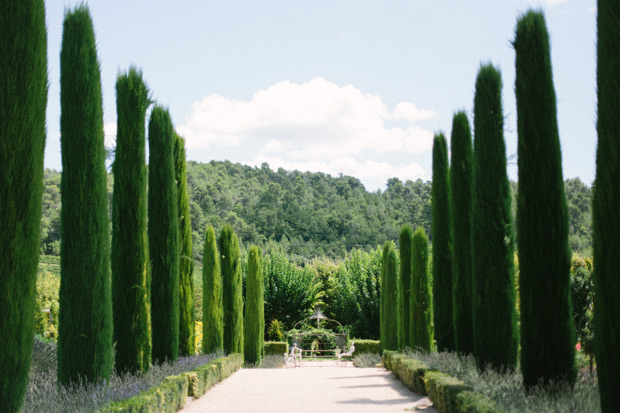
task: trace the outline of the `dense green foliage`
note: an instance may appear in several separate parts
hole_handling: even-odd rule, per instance
[[[518,333],[516,304],[514,258],[513,254],[514,244],[511,204],[511,189],[506,173],[506,164],[502,102],[501,97],[502,84],[500,71],[490,64],[481,66],[476,80],[474,104],[474,167],[473,218],[473,319],[474,353],[480,368],[484,369],[489,365],[495,369],[512,369],[516,366],[518,349]]]
[[[438,351],[451,351],[455,350],[453,315],[452,252],[449,176],[448,153],[446,140],[443,134],[435,134],[433,147],[432,216],[432,239],[433,247],[432,251],[433,299],[434,330]]]
[[[143,372],[148,370],[151,360],[150,262],[148,251],[147,224],[147,196],[145,154],[145,114],[149,105],[148,90],[141,73],[132,67],[128,72],[119,74],[116,81],[117,131],[115,158],[112,168],[114,179],[114,192],[112,200],[112,250],[111,254],[113,315],[114,319],[115,365],[118,372]]]
[[[433,325],[433,310],[429,269],[428,239],[423,227],[418,227],[413,235],[412,242],[412,267],[411,290],[412,294],[411,301],[412,310],[411,319],[412,348],[427,352],[433,349],[434,336]]]
[[[41,202],[43,175],[43,156],[45,145],[45,120],[47,100],[47,35],[45,25],[45,9],[43,0],[10,0],[3,2],[0,10],[0,163],[2,170],[0,174],[0,219],[2,226],[0,237],[0,342],[0,404],[2,410],[8,412],[19,411],[26,389],[32,346],[34,329],[35,285],[37,270],[41,215]]]
[[[514,44],[516,55],[516,80],[515,85],[517,105],[519,190],[517,204],[517,226],[520,275],[519,280],[521,312],[521,368],[526,387],[561,381],[574,382],[577,374],[575,366],[575,333],[572,316],[570,288],[570,275],[571,255],[568,245],[568,225],[566,201],[562,176],[562,163],[556,112],[556,101],[552,75],[549,40],[544,15],[540,12],[529,11],[518,19]]]
[[[603,412],[612,412],[617,410],[620,405],[620,353],[618,349],[618,341],[620,337],[620,275],[620,255],[618,251],[620,247],[620,188],[617,181],[620,174],[620,63],[618,52],[620,45],[620,2],[609,0],[598,0],[597,80],[598,118],[597,125],[598,139],[595,186],[593,197],[593,225],[594,279],[595,291],[594,296],[597,373]]]
[[[63,384],[85,380],[92,382],[108,379],[114,367],[109,225],[108,214],[107,177],[105,164],[106,152],[104,145],[103,116],[100,70],[97,54],[93,24],[88,7],[82,5],[65,13],[61,51],[61,114],[60,123],[63,172],[61,182],[62,205],[61,218],[61,278],[59,298],[58,380]]]
[[[453,239],[452,271],[453,283],[453,316],[455,340],[455,347],[458,352],[464,354],[473,354],[473,324],[472,311],[473,307],[472,292],[472,213],[472,193],[473,189],[472,160],[473,155],[470,125],[466,113],[461,111],[455,114],[453,118],[451,137],[451,161],[450,174],[451,220]]]
[[[589,357],[590,367],[591,371],[593,367],[594,349],[594,328],[593,324],[594,306],[594,282],[592,274],[593,264],[591,258],[585,258],[573,253],[571,264],[571,298],[573,310],[573,319],[578,340],[579,345],[584,354]]]
[[[248,258],[248,267],[246,281],[246,288],[244,332],[244,359],[246,363],[254,364],[259,363],[264,354],[264,337],[265,329],[264,306],[264,282],[262,268],[262,252],[259,247],[253,246],[249,249]]]
[[[412,347],[412,336],[410,332],[411,326],[411,314],[412,310],[411,301],[411,286],[412,282],[411,278],[412,270],[412,249],[411,251],[412,244],[413,232],[411,226],[407,224],[401,228],[399,240],[400,267],[400,282],[399,293],[401,330],[400,331],[400,348]]]
[[[223,327],[223,340],[224,350],[227,354],[238,353],[243,353],[244,340],[243,333],[243,309],[242,280],[239,243],[237,235],[230,225],[225,225],[221,230],[218,242],[218,247],[221,259],[220,264],[222,279]]]
[[[383,331],[382,334],[382,350],[399,350],[400,317],[398,267],[397,258],[394,243],[390,241],[386,241],[383,248],[381,280],[382,284],[381,305],[383,323],[381,327]]]
[[[179,355],[191,355],[195,353],[194,342],[194,326],[195,322],[194,299],[193,293],[194,289],[192,276],[193,272],[192,234],[187,181],[185,146],[185,140],[174,132],[174,154],[175,178],[177,185],[177,192],[179,220],[179,240],[180,244],[179,259]]]
[[[206,230],[204,247],[202,280],[203,286],[203,310],[202,314],[203,330],[202,350],[204,354],[209,354],[223,349],[223,323],[220,260],[217,248],[215,233],[213,227],[209,226]]]
[[[174,154],[174,138],[172,122],[168,110],[156,105],[152,110],[149,125],[149,146],[148,227],[149,249],[152,267],[151,298],[152,356],[154,361],[161,362],[167,360],[173,362],[178,357],[179,341],[179,236],[177,187],[175,181]]]

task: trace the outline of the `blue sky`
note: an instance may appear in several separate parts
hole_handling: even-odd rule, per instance
[[[454,111],[466,110],[471,119],[476,75],[481,62],[491,62],[501,69],[504,84],[503,95],[507,155],[516,154],[516,115],[514,89],[514,51],[511,46],[517,17],[531,7],[543,9],[550,34],[565,178],[579,177],[589,185],[593,181],[596,143],[596,80],[595,76],[596,8],[595,0],[466,0],[401,0],[379,1],[349,0],[180,1],[90,1],[89,5],[95,26],[102,79],[106,144],[114,145],[116,114],[114,82],[117,74],[133,64],[141,68],[156,101],[169,108],[177,131],[187,138],[187,159],[199,161],[224,160],[258,166],[267,161],[272,168],[297,169],[356,176],[369,190],[384,189],[388,178],[395,176],[403,180],[430,179],[432,136],[439,130],[449,136]],[[59,59],[64,9],[78,5],[78,1],[46,1],[48,36],[49,90],[47,120],[48,130],[45,166],[60,170],[59,95]],[[516,180],[516,165],[509,165],[509,176]]]

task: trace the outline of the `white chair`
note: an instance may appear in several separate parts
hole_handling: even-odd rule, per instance
[[[342,357],[352,357],[353,354],[355,350],[354,342],[351,342],[351,345],[348,352],[338,354],[338,360],[340,361]]]
[[[293,347],[291,347],[290,353],[284,353],[284,357],[286,366],[287,368],[292,364],[294,368],[295,367],[301,366],[302,356],[302,352],[301,348],[297,347],[296,343],[294,343]]]

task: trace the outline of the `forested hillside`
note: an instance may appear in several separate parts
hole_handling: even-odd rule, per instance
[[[396,178],[388,180],[386,191],[368,192],[357,178],[346,176],[334,177],[323,173],[271,170],[266,163],[257,168],[220,160],[200,164],[192,161],[187,164],[188,181],[195,259],[202,259],[205,226],[210,223],[219,229],[224,222],[232,224],[243,245],[256,244],[268,252],[275,243],[281,243],[286,253],[300,261],[323,255],[334,258],[342,257],[354,247],[370,251],[387,240],[397,241],[401,224],[409,223],[415,228],[422,225],[430,235],[431,211],[430,182],[412,181],[403,182]],[[576,178],[565,181],[569,207],[571,248],[589,255],[591,247],[591,188]],[[57,256],[60,246],[60,172],[46,169],[42,219],[41,252]],[[109,176],[108,192],[111,198],[113,184]]]

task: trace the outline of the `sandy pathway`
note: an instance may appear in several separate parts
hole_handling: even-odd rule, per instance
[[[242,369],[181,410],[184,413],[211,412],[339,412],[400,412],[404,410],[436,413],[428,398],[412,392],[399,381],[387,370],[380,368],[366,368],[323,366],[307,366],[304,362],[304,367],[273,369]]]

